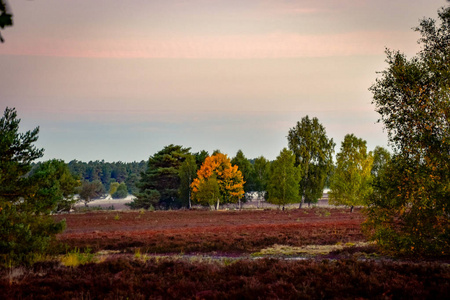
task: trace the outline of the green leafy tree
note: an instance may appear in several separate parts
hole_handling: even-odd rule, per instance
[[[32,177],[26,175],[31,169],[31,163],[43,155],[43,149],[38,149],[34,145],[38,138],[39,128],[19,134],[20,121],[17,117],[16,109],[6,108],[3,116],[0,120],[0,264],[12,262],[31,262],[34,256],[44,253],[48,248],[50,242],[58,232],[62,232],[65,222],[56,222],[49,215],[50,211],[55,211],[58,199],[49,194],[54,201],[53,206],[47,202],[42,206],[39,200],[44,193],[36,183],[38,176]]]
[[[180,185],[179,192],[180,198],[185,206],[186,206],[190,209],[192,205],[191,200],[191,185],[193,181],[196,177],[197,169],[197,165],[196,161],[195,156],[191,155],[192,154],[187,154],[184,161],[181,165],[179,169]]]
[[[327,137],[325,129],[319,122],[317,118],[310,119],[307,115],[301,121],[297,123],[295,127],[289,130],[288,139],[289,149],[294,153],[296,161],[296,166],[299,166],[301,171],[301,178],[299,184],[299,190],[302,200],[299,207],[301,208],[303,202],[311,203],[315,203],[322,197],[327,177],[333,167],[333,160],[332,156],[334,152],[335,142]]]
[[[125,181],[126,184],[128,188],[128,193],[130,194],[134,194],[138,193],[139,190],[138,189],[136,186],[140,179],[140,173],[136,174],[137,173],[130,173]]]
[[[111,182],[110,184],[109,195],[112,197],[113,194],[116,193],[117,190],[120,184],[121,183],[115,182]]]
[[[159,202],[161,197],[160,193],[156,190],[152,190],[148,191],[145,198],[136,198],[131,202],[124,205],[128,205],[131,209],[143,209],[152,210],[157,206]]]
[[[105,194],[105,190],[100,180],[95,180],[91,182],[85,181],[84,181],[81,185],[79,193],[80,198],[84,201],[85,205],[85,206],[95,198],[99,198]]]
[[[180,181],[179,196],[181,201],[181,205],[190,208],[192,207],[192,194],[191,185],[194,179],[197,178],[197,171],[202,165],[206,159],[209,155],[207,151],[203,150],[196,153],[191,154],[187,154],[184,163],[180,166],[179,173]]]
[[[368,217],[366,227],[380,246],[389,251],[401,254],[405,253],[423,255],[450,254],[450,224],[449,220],[450,190],[450,7],[441,9],[438,13],[440,24],[432,19],[424,19],[416,29],[421,35],[421,51],[410,60],[398,51],[386,50],[388,66],[370,89],[373,94],[373,102],[387,131],[390,144],[394,150],[393,157],[384,170],[374,183],[374,192],[369,201]]]
[[[248,193],[254,190],[255,186],[254,173],[254,168],[252,164],[245,156],[242,151],[243,150],[238,150],[235,157],[231,160],[231,164],[236,165],[237,165],[243,176],[243,180],[245,181],[244,186],[244,193]]]
[[[382,147],[378,146],[374,149],[373,154],[373,163],[371,173],[372,177],[375,178],[381,174],[381,173],[387,165],[391,159],[391,155],[389,151]]]
[[[258,194],[258,207],[259,205],[259,200],[263,198],[264,200],[267,189],[267,185],[268,179],[270,172],[270,163],[267,159],[262,156],[259,157],[254,160],[254,174],[255,186],[255,190]]]
[[[371,152],[367,152],[366,141],[356,137],[352,134],[347,134],[342,143],[340,151],[336,156],[337,160],[337,165],[331,178],[330,186],[329,199],[330,204],[350,206],[352,212],[354,206],[361,205],[366,205],[367,198],[372,191],[371,181],[372,179],[371,173],[373,162],[373,157]]]
[[[112,194],[112,198],[115,199],[122,199],[127,197],[128,195],[128,190],[127,185],[123,182],[119,184],[116,191]]]
[[[217,210],[219,205],[221,196],[220,190],[220,186],[216,176],[212,175],[199,183],[198,190],[195,195],[195,198],[198,203],[202,205],[209,205],[212,211],[217,203]]]
[[[76,188],[80,185],[80,181],[71,173],[66,163],[61,160],[54,159],[39,164],[34,168],[29,176],[36,187],[37,191],[32,198],[35,203],[32,205],[39,206],[41,211],[45,211],[48,213],[53,212],[70,211],[73,207],[77,200],[74,197]]]
[[[130,207],[141,208],[137,205],[143,205],[146,207],[151,205],[164,207],[181,206],[181,203],[178,192],[180,185],[179,168],[184,161],[186,156],[189,152],[190,148],[183,148],[182,146],[170,144],[149,158],[147,170],[141,174],[141,181],[137,184],[139,191],[136,195],[135,203]],[[155,193],[152,191],[158,191],[160,196],[159,200],[155,204]],[[144,205],[147,201],[148,203]]]
[[[299,168],[295,166],[295,157],[291,151],[285,148],[280,153],[276,160],[271,165],[271,170],[267,190],[268,188],[268,202],[282,206],[284,210],[286,204],[297,203],[301,201],[299,193],[298,184],[300,177],[300,172]]]

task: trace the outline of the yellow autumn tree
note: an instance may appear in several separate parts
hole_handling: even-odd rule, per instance
[[[245,183],[241,172],[236,165],[232,165],[230,160],[226,155],[219,152],[211,156],[207,157],[201,167],[197,172],[197,177],[191,185],[192,191],[192,196],[195,201],[201,204],[207,204],[216,203],[216,209],[218,209],[220,203],[236,203],[243,197],[244,193],[243,185]],[[216,199],[204,199],[202,190],[209,185],[206,182],[213,178],[216,180],[219,187],[220,192]]]

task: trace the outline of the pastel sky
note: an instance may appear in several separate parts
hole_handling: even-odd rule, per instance
[[[264,0],[126,0],[79,0],[75,1],[47,0],[32,1],[8,0],[14,15],[14,26],[1,31],[6,43],[0,44],[0,109],[16,107],[24,131],[40,125],[40,137],[37,145],[46,149],[44,159],[126,161],[147,159],[168,144],[180,144],[196,151],[218,149],[232,157],[240,148],[249,159],[262,155],[273,160],[287,144],[287,133],[303,116],[317,117],[337,144],[336,153],[346,133],[352,133],[366,140],[370,150],[378,145],[387,146],[387,136],[377,118],[368,88],[375,82],[377,72],[386,68],[384,48],[399,49],[411,57],[419,50],[417,33],[412,30],[423,17],[436,18],[438,9],[449,3],[443,0],[296,0],[286,1]]]

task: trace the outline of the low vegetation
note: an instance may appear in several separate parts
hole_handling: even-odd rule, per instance
[[[382,262],[347,260],[324,260],[290,261],[274,259],[238,260],[233,262],[201,261],[191,262],[187,260],[167,258],[163,259],[150,258],[145,261],[129,257],[110,259],[100,263],[91,263],[74,268],[62,266],[56,262],[38,263],[31,269],[24,270],[21,275],[5,280],[5,270],[0,271],[0,287],[3,299],[46,299],[53,298],[76,299],[161,299],[262,299],[357,299],[446,299],[450,291],[450,266],[436,263],[407,263],[387,261]]]
[[[67,230],[57,236],[58,241],[67,244],[56,255],[44,258],[28,267],[0,268],[0,287],[3,299],[89,298],[118,299],[125,298],[138,299],[157,298],[197,299],[273,298],[296,299],[339,298],[365,298],[369,299],[392,298],[399,299],[422,298],[444,298],[450,291],[450,266],[446,263],[387,259],[381,255],[376,245],[367,242],[361,230],[361,223],[365,220],[360,208],[351,213],[346,209],[311,208],[302,210],[186,211],[147,211],[117,212],[103,211],[53,216],[56,221],[66,217]]]
[[[352,214],[346,209],[331,209],[315,208],[308,209],[309,213],[305,214],[303,210],[269,210],[219,211],[215,212],[203,210],[198,211],[112,212],[96,212],[55,216],[56,221],[65,218],[68,227],[66,231],[58,236],[59,241],[66,244],[72,248],[89,248],[95,251],[106,250],[118,250],[129,253],[134,253],[136,248],[140,248],[141,253],[210,253],[215,252],[241,254],[249,254],[271,246],[275,244],[299,247],[307,245],[334,245],[338,243],[353,243],[366,241],[360,227],[365,218],[359,209]]]

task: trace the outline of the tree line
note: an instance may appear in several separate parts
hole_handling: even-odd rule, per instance
[[[129,206],[134,209],[191,207],[193,203],[204,205],[217,209],[223,204],[247,202],[255,193],[258,197],[284,208],[286,204],[299,203],[299,209],[305,203],[316,203],[322,197],[325,186],[330,188],[330,200],[331,204],[353,206],[366,204],[367,198],[371,193],[371,183],[389,161],[390,153],[380,146],[372,151],[367,150],[366,141],[351,134],[345,135],[335,166],[333,159],[335,144],[332,139],[328,138],[324,127],[317,118],[306,116],[289,130],[288,139],[289,147],[282,150],[276,160],[271,162],[262,156],[255,159],[247,159],[240,149],[232,159],[217,150],[210,156],[205,150],[200,153],[190,153],[190,149],[179,145],[168,145],[149,158],[147,170],[141,174],[141,178],[137,185],[139,191],[134,194],[136,198]]]
[[[140,179],[140,175],[146,168],[146,162],[143,160],[139,162],[115,162],[95,161],[83,162],[76,160],[71,160],[67,165],[67,169],[71,173],[73,178],[77,180],[78,183],[74,191],[79,197],[86,204],[93,199],[109,196],[115,199],[125,198],[130,194],[135,194],[138,190],[136,184]],[[30,175],[43,168],[49,162],[38,162],[32,164]],[[56,163],[54,159],[52,163]],[[61,160],[60,163],[65,164]]]

